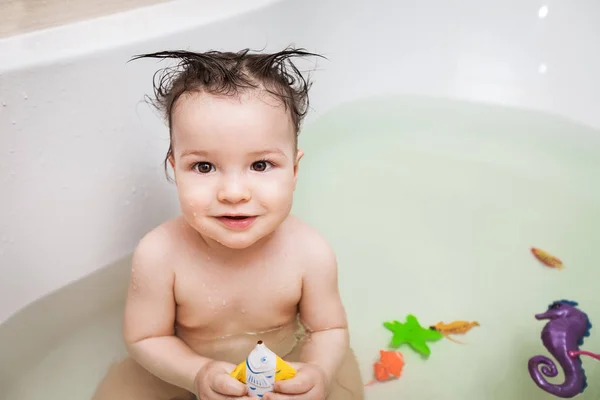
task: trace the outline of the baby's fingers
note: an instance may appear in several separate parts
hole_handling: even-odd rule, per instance
[[[286,394],[293,395],[303,394],[308,392],[314,387],[314,383],[311,379],[310,375],[298,373],[294,378],[287,380],[277,381],[275,384],[274,391],[277,392]]]
[[[221,374],[216,376],[211,383],[211,389],[215,392],[225,396],[231,396],[238,397],[243,396],[247,394],[247,390],[246,385],[243,384],[236,379],[226,374]]]
[[[292,395],[284,394],[280,393],[271,392],[267,393],[263,396],[263,400],[305,400],[307,399],[306,395]]]

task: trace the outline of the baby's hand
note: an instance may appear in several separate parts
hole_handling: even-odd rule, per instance
[[[229,374],[236,367],[228,363],[216,361],[211,361],[201,368],[198,372],[195,378],[194,384],[196,392],[196,396],[200,399],[213,400],[220,400],[236,398],[245,399],[250,399],[244,395],[247,395],[247,387]]]
[[[266,400],[325,400],[327,381],[324,371],[319,367],[313,364],[301,363],[293,363],[292,365],[297,371],[296,375],[290,379],[276,382],[274,388],[274,392],[266,393],[262,398]]]

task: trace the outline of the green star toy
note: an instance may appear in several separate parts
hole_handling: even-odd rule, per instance
[[[426,342],[429,341],[437,341],[443,338],[443,335],[438,331],[422,327],[415,316],[409,314],[406,318],[406,323],[401,323],[396,320],[389,322],[384,322],[384,327],[391,331],[393,335],[390,345],[393,348],[397,348],[403,344],[407,344],[423,356],[429,356],[431,352]]]

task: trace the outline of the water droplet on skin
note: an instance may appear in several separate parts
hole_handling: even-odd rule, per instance
[[[23,95],[24,100],[27,100],[28,98],[28,96],[25,92]]]
[[[212,299],[209,295],[208,300],[209,301],[207,302],[212,303]]]
[[[245,309],[241,309],[241,313],[244,314],[246,313],[246,310]]]
[[[227,302],[226,300],[223,300],[222,305],[225,306],[226,306]]]
[[[135,290],[137,289],[137,285],[135,284],[133,284],[132,289]]]
[[[197,213],[195,212],[193,212],[193,216],[196,217],[197,215]]]
[[[2,102],[2,106],[5,107],[7,106],[7,103],[6,102]]]
[[[16,121],[12,121],[12,125],[16,125]]]

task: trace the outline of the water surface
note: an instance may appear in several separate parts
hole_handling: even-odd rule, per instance
[[[412,312],[424,326],[460,319],[480,321],[481,327],[458,339],[468,342],[462,346],[446,340],[431,344],[432,354],[427,361],[408,348],[401,348],[407,362],[401,380],[367,388],[368,399],[554,399],[534,385],[526,369],[529,356],[546,353],[539,336],[544,323],[533,318],[553,301],[564,298],[578,301],[594,323],[600,324],[598,249],[600,245],[600,132],[560,118],[533,112],[491,106],[420,98],[382,97],[345,104],[325,114],[301,133],[300,145],[307,153],[302,160],[294,212],[322,231],[332,243],[338,254],[341,290],[351,325],[352,343],[360,359],[365,380],[372,379],[372,364],[391,339],[391,333],[381,326],[384,320],[403,319]],[[585,358],[589,387],[580,399],[600,398],[600,362]],[[562,272],[542,266],[530,254],[532,245],[546,250],[564,260],[565,268]],[[600,333],[593,329],[583,348],[600,353]]]

